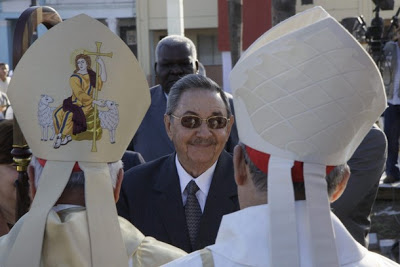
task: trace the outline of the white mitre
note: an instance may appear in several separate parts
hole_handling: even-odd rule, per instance
[[[300,266],[297,235],[291,169],[295,161],[304,162],[304,178],[309,218],[309,232],[312,243],[313,266],[339,266],[331,220],[325,177],[327,165],[334,166],[346,163],[367,133],[386,107],[384,88],[380,74],[373,60],[353,37],[332,17],[322,7],[315,7],[286,20],[268,31],[256,41],[242,56],[230,74],[230,83],[233,91],[235,111],[240,140],[249,147],[271,155],[268,163],[268,203],[270,207],[270,223],[269,236],[271,261],[269,266]]]
[[[24,217],[24,222],[6,262],[6,266],[39,266],[40,262],[43,238],[47,215],[63,191],[76,161],[85,174],[85,197],[91,246],[91,261],[93,266],[128,266],[128,258],[119,227],[109,170],[107,163],[120,160],[125,150],[141,122],[150,104],[149,88],[144,74],[135,57],[123,41],[100,22],[86,15],[82,14],[58,24],[33,43],[17,65],[8,92],[17,120],[29,146],[36,157],[46,160],[38,189],[30,210]]]

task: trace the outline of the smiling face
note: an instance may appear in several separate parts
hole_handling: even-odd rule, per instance
[[[196,73],[197,69],[197,60],[193,56],[191,52],[188,44],[182,43],[177,43],[179,44],[171,45],[165,44],[161,46],[158,52],[158,61],[155,66],[155,70],[157,75],[158,81],[161,85],[164,91],[168,94],[172,86],[181,78],[188,74],[192,74]]]
[[[222,151],[228,139],[233,122],[233,116],[226,126],[221,129],[209,129],[206,123],[203,121],[200,127],[193,129],[189,129],[182,126],[180,120],[165,114],[164,120],[167,132],[175,147],[179,161],[186,171],[194,177],[197,177],[209,168],[216,162]],[[195,88],[184,92],[181,96],[176,109],[172,114],[178,117],[186,115],[195,115],[205,119],[212,116],[223,116],[227,117],[227,111],[221,96],[216,92]]]

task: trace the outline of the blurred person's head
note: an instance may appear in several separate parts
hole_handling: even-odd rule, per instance
[[[240,205],[241,209],[248,207],[267,203],[268,195],[268,176],[266,172],[257,167],[255,161],[259,163],[261,158],[268,158],[269,155],[255,150],[241,143],[234,149],[234,161],[235,179],[238,186],[238,192]],[[346,164],[341,164],[331,169],[327,174],[325,178],[327,185],[327,190],[330,202],[333,202],[339,198],[343,192],[350,176],[350,167]],[[293,188],[295,196],[295,200],[305,200],[305,186],[304,181],[297,181],[296,177],[293,177],[298,174],[294,171],[293,166],[292,171]],[[268,161],[266,161],[262,164],[268,169]],[[253,157],[249,156],[249,151],[252,153]]]
[[[11,224],[15,224],[16,197],[16,189],[14,184],[18,176],[16,169],[13,163],[13,158],[11,154],[12,147],[13,143],[13,122],[10,120],[2,120],[0,123],[0,212],[0,216],[3,216],[7,223]]]
[[[74,169],[71,174],[68,182],[64,190],[57,203],[58,204],[73,204],[78,205],[85,206],[85,192],[84,194],[85,186],[85,177],[84,173],[80,168],[78,163],[76,163]],[[30,185],[30,192],[32,200],[35,197],[37,189],[40,183],[40,180],[43,169],[46,162],[45,160],[39,159],[33,156],[28,169],[28,173]],[[123,176],[123,164],[121,160],[108,164],[109,172],[114,195],[115,202],[118,202]]]
[[[1,62],[0,65],[0,79],[3,81],[5,81],[7,76],[8,76],[9,68],[8,64]]]

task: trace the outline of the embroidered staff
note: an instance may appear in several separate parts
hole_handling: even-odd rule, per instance
[[[93,129],[94,129],[93,133],[93,137],[92,146],[91,152],[97,152],[96,139],[96,130],[95,130],[97,126],[97,105],[94,105],[94,124]],[[92,52],[85,50],[84,49],[83,54],[88,55],[100,56],[104,56],[112,58],[113,53],[112,52],[108,53],[101,53],[100,50],[102,43],[100,42],[96,42],[97,51],[96,52]],[[93,99],[98,101],[98,95],[99,75],[99,64],[96,60],[96,86],[95,86]]]

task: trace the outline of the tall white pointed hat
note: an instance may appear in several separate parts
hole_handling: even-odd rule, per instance
[[[322,7],[315,7],[286,20],[271,29],[258,39],[242,56],[230,74],[230,82],[233,92],[236,117],[240,140],[248,147],[264,155],[269,155],[262,164],[268,165],[268,191],[269,217],[270,223],[269,236],[271,261],[269,266],[300,266],[299,247],[297,233],[291,170],[295,161],[303,163],[303,173],[306,192],[307,212],[309,216],[309,237],[312,241],[312,256],[313,266],[339,266],[336,251],[330,213],[325,176],[330,167],[346,163],[371,127],[386,107],[386,99],[380,74],[373,60],[352,36],[332,17]]]
[[[85,176],[85,194],[91,249],[91,258],[92,266],[127,266],[128,258],[119,227],[108,166],[107,162],[119,161],[142,120],[150,104],[150,98],[148,86],[145,76],[134,55],[121,39],[100,22],[82,13],[55,26],[36,41],[23,56],[15,70],[8,92],[17,120],[29,146],[36,157],[46,161],[37,192],[30,210],[25,216],[22,227],[6,262],[6,266],[39,266],[44,232],[47,215],[63,191],[73,169],[77,161]]]

